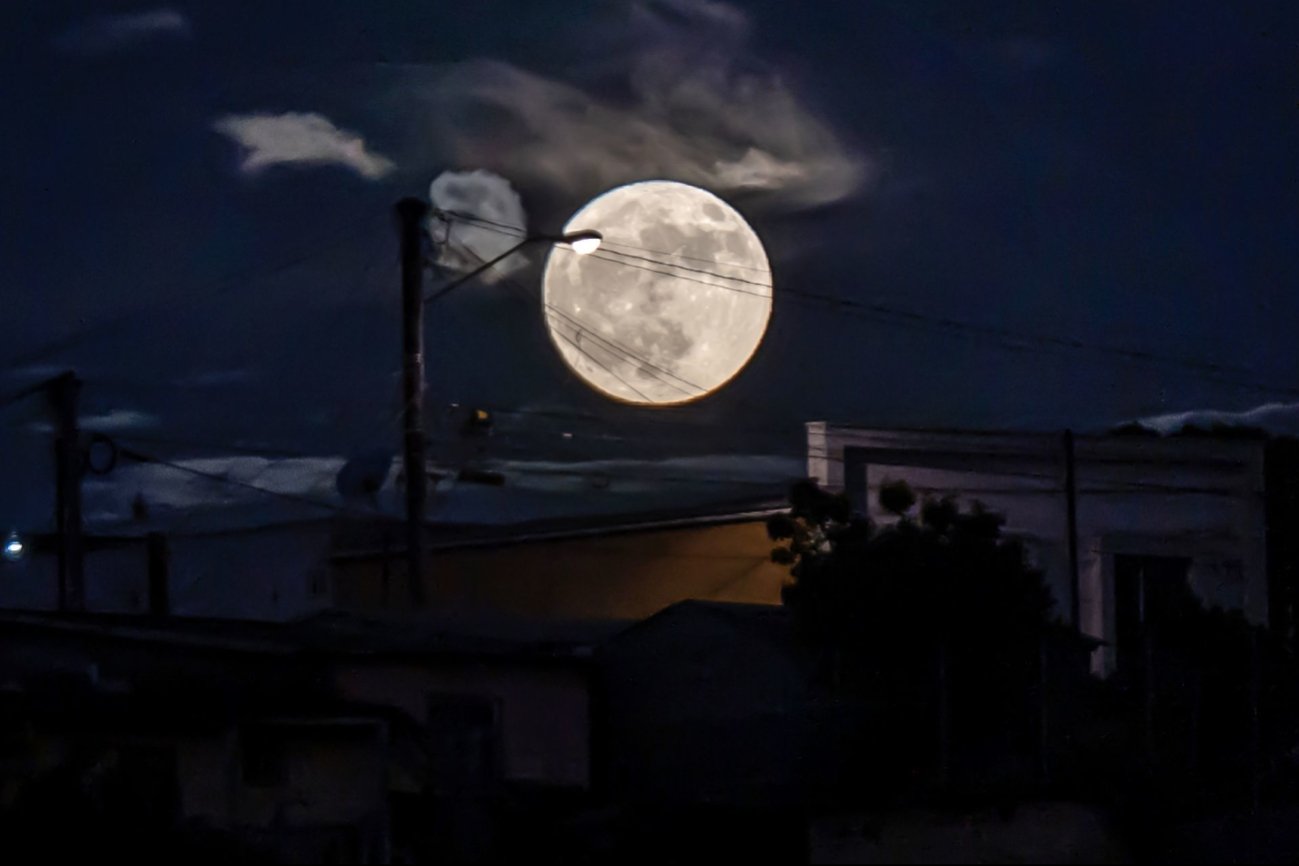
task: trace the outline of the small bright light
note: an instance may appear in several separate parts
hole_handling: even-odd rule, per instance
[[[585,255],[595,252],[600,246],[602,242],[602,236],[599,232],[587,230],[565,235],[563,240],[574,252],[580,255]]]
[[[4,543],[2,550],[2,554],[4,559],[11,562],[15,562],[23,558],[25,551],[25,546],[22,540],[19,536],[16,531],[11,531]]]

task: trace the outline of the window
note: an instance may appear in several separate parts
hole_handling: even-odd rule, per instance
[[[1116,609],[1116,640],[1119,670],[1131,670],[1140,664],[1144,635],[1175,627],[1200,605],[1191,589],[1188,578],[1191,560],[1183,557],[1115,555],[1114,570]]]
[[[287,780],[287,752],[284,732],[265,726],[256,726],[244,729],[241,741],[242,776],[245,784],[251,787],[268,788],[283,785]]]
[[[494,785],[501,775],[500,736],[500,717],[498,700],[490,696],[437,694],[430,697],[427,725],[435,786],[442,791],[484,790]]]

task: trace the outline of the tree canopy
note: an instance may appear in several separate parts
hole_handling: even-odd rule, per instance
[[[905,483],[887,483],[880,488],[878,502],[894,519],[878,526],[862,515],[854,514],[846,497],[824,491],[811,482],[801,482],[791,490],[791,510],[768,521],[769,536],[780,544],[773,551],[773,560],[791,566],[791,581],[782,593],[804,636],[812,642],[850,654],[883,654],[939,639],[954,645],[995,646],[1037,636],[1051,618],[1054,604],[1040,572],[1028,564],[1022,544],[1002,536],[1003,518],[977,504],[963,512],[952,499],[929,500],[918,506],[916,496]]]

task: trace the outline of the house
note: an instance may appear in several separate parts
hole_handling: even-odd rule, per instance
[[[596,650],[604,715],[602,738],[610,760],[605,768],[608,791],[623,801],[645,804],[685,804],[732,807],[787,807],[802,803],[806,784],[810,692],[806,665],[799,651],[786,609],[772,606],[685,600],[614,635]]]
[[[327,613],[288,623],[91,614],[79,615],[0,611],[0,791],[5,794],[0,821],[23,815],[33,829],[73,819],[87,828],[81,840],[129,851],[131,842],[111,837],[114,825],[146,830],[153,844],[193,845],[208,837],[242,855],[255,854],[289,862],[388,862],[396,847],[434,849],[461,862],[489,857],[510,803],[542,793],[571,798],[592,789],[591,649],[623,624],[526,624],[498,621],[379,620]]]
[[[776,605],[788,571],[772,562],[764,522],[783,505],[766,499],[705,508],[599,517],[548,519],[509,524],[439,524],[429,528],[425,595],[431,612],[560,620],[644,618],[682,599],[695,598]],[[399,612],[409,609],[411,593],[405,570],[403,523],[392,518],[349,516],[241,526],[180,525],[146,536],[88,536],[84,567],[88,611],[107,613],[143,613],[156,608],[181,616],[287,622],[322,611]],[[54,538],[39,537],[35,554],[19,562],[0,562],[0,608],[51,610],[57,606],[57,573]]]
[[[1293,637],[1298,559],[1294,530],[1299,511],[1299,449],[1294,442],[1257,436],[1155,436],[1131,432],[1071,437],[1058,434],[879,429],[815,422],[808,424],[808,475],[827,488],[847,492],[858,510],[881,522],[891,519],[877,504],[880,484],[905,480],[922,498],[952,496],[966,508],[977,502],[1006,517],[1005,533],[1022,539],[1036,566],[1042,569],[1062,617],[1105,644],[1093,656],[1094,672],[1111,673],[1143,622],[1153,621],[1170,609],[1178,588],[1187,585],[1204,604],[1243,611],[1249,619]]]
[[[431,609],[502,613],[523,618],[640,620],[686,598],[757,604],[778,604],[788,570],[772,562],[765,520],[782,509],[783,503],[765,500],[721,509],[626,515],[602,519],[548,520],[498,527],[445,527],[432,532],[424,581],[426,598]],[[331,560],[331,604],[340,609],[366,611],[407,609],[410,599],[398,526],[382,529],[382,545],[372,529],[339,541]]]

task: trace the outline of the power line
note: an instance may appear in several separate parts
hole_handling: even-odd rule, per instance
[[[267,496],[327,510],[342,514],[350,514],[348,509],[335,503],[310,497],[272,489],[236,479],[217,473],[209,472],[193,467],[167,460],[126,447],[118,447],[121,455],[137,462],[158,465],[218,483],[241,488]]]
[[[625,380],[622,376],[596,358],[566,335],[556,331],[555,335],[567,343],[601,369],[616,379],[630,390],[648,402],[652,402],[648,396]]]
[[[591,469],[544,468],[519,465],[503,467],[504,474],[575,477],[593,480],[624,481],[647,483],[665,482],[723,486],[748,485],[769,487],[786,482],[791,479],[783,478],[766,481],[749,478],[703,475],[641,474]],[[118,451],[123,456],[139,462],[156,464],[194,475],[218,483],[231,485],[267,495],[348,514],[346,506],[312,497],[280,491],[232,478],[220,473],[210,472],[120,445]],[[268,463],[298,459],[312,459],[320,456],[303,453],[281,452],[276,459],[268,459]],[[212,442],[200,443],[168,438],[168,444],[211,449],[217,447]],[[240,453],[254,453],[241,446],[233,446],[230,450]],[[126,441],[144,441],[132,434]],[[436,441],[448,443],[456,440],[441,439]],[[513,448],[521,453],[525,449]]]
[[[791,297],[865,315],[890,317],[912,322],[923,327],[936,326],[992,338],[1003,348],[1022,350],[1026,348],[1006,341],[1025,341],[1061,349],[1109,354],[1132,361],[1181,367],[1194,372],[1210,375],[1214,382],[1262,392],[1299,396],[1299,389],[1244,380],[1221,378],[1225,375],[1252,374],[1252,370],[1197,359],[1166,355],[1149,351],[1094,343],[1078,339],[1033,333],[928,314],[875,302],[867,302],[793,288],[783,288],[777,297]],[[770,298],[770,295],[697,279],[681,274],[658,270],[635,262],[604,258],[599,250],[591,256],[664,276],[670,276],[724,290]],[[754,282],[735,276],[705,269],[690,270],[722,280],[745,283]],[[645,257],[636,257],[652,264],[678,269],[684,266]],[[494,224],[488,223],[482,227],[490,229]]]
[[[554,305],[544,303],[547,314],[557,316],[575,330],[579,336],[584,333],[598,344],[607,345],[606,351],[610,351],[624,360],[629,360],[642,367],[647,367],[651,370],[680,381],[697,393],[693,393],[659,376],[660,380],[689,397],[705,394],[707,390],[656,364],[640,357],[620,344],[604,337],[579,320]]]
[[[1109,494],[1149,492],[1174,493],[1188,493],[1206,495],[1236,496],[1241,495],[1224,488],[1173,484],[1155,481],[1114,479],[1103,482],[1114,486],[1079,489],[1079,493],[1105,493]],[[998,469],[985,471],[940,469],[940,471],[965,472],[984,475],[1058,482],[1061,474]],[[979,493],[996,492],[1029,494],[1047,492],[1065,494],[1065,487],[1048,487],[1039,486],[1008,489],[999,491],[980,489],[964,495],[971,498]],[[831,463],[846,464],[846,459],[827,452],[809,448],[807,454],[809,459],[820,459]],[[891,468],[897,471],[933,469],[920,464],[873,464],[883,468]]]
[[[614,255],[665,266],[684,271],[725,278],[732,281],[766,289],[768,293],[753,293],[770,298],[771,282],[762,282],[732,275],[724,275],[717,272],[704,269],[674,264],[651,258],[611,249],[607,251]],[[602,243],[601,252],[604,246]]]
[[[725,267],[769,273],[770,268],[720,261],[715,259],[689,255],[679,252],[658,250],[635,245],[628,241],[617,240],[604,233],[601,246],[621,247],[655,255],[672,257]],[[438,209],[437,213],[444,218],[451,217],[467,222],[479,224],[483,227],[490,227],[498,229],[503,233],[509,233],[518,236],[526,236],[526,231],[519,227],[462,212]]]
[[[681,382],[702,394],[708,390],[638,355],[628,348],[599,334],[587,325],[561,309],[542,300],[548,314],[552,313],[563,318],[580,333],[586,333],[599,344],[605,344],[605,351],[621,354],[643,368],[648,368],[652,377],[690,397],[695,396],[662,376],[668,376]],[[571,340],[556,331],[556,335],[562,338],[598,366],[617,379],[649,403],[653,401],[611,369],[600,362]],[[451,241],[449,237],[447,242],[479,261],[483,261],[482,256],[464,244]],[[528,295],[533,293],[517,281],[507,275],[502,280],[518,292]]]
[[[708,281],[684,274],[663,270],[632,262],[611,258],[600,252],[589,253],[587,257],[625,266],[659,275],[671,277],[709,287],[744,295],[768,299],[772,299],[771,287],[764,284],[755,284],[767,286],[768,292],[761,292],[734,286],[729,286]],[[720,279],[742,282],[753,282],[747,280],[718,273],[702,271],[701,272]],[[657,262],[664,267],[678,267],[669,263]]]

